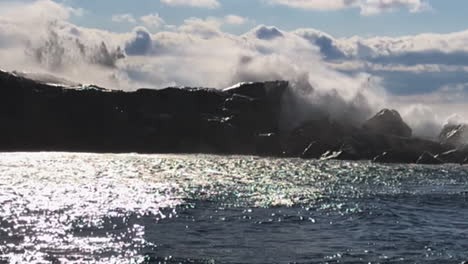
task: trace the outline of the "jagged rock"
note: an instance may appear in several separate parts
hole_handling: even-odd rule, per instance
[[[453,149],[437,155],[435,157],[443,161],[445,162],[443,163],[450,163],[463,164],[463,163],[467,157],[467,154],[460,150],[456,149]]]
[[[372,162],[379,163],[393,163],[393,159],[391,158],[389,153],[387,152],[383,152],[383,153],[376,156],[372,159]]]
[[[370,159],[373,157],[372,151],[372,146],[368,141],[364,140],[362,140],[362,134],[360,137],[359,134],[355,132],[352,136],[348,136],[343,139],[340,149],[346,153],[350,156],[352,156],[351,160],[355,160]]]
[[[362,156],[357,149],[357,142],[351,138],[346,138],[344,139],[343,140],[343,144],[336,150],[330,150],[326,152],[321,156],[321,160],[328,160],[332,159],[341,160],[359,160],[363,158]]]
[[[367,121],[363,125],[363,129],[364,129],[372,133],[400,136],[401,137],[412,137],[412,131],[410,127],[404,122],[399,113],[395,110],[383,109],[373,117]]]
[[[323,153],[325,153],[328,149],[326,148],[328,147],[319,143],[320,142],[313,141],[308,145],[301,155],[301,158],[306,159],[316,159],[321,157]]]
[[[240,83],[231,87],[223,89],[223,92],[231,94],[235,94],[247,96],[253,98],[265,98],[269,97],[271,99],[275,100],[280,98],[285,91],[289,86],[289,82],[285,81],[272,81],[270,82],[258,82]]]
[[[320,151],[323,150],[338,149],[342,144],[344,138],[347,134],[352,133],[350,128],[345,127],[327,118],[322,118],[324,119],[310,120],[294,130],[286,139],[284,143],[283,148],[288,155],[295,156],[300,156],[310,146],[311,142],[315,142],[320,145]]]
[[[320,159],[323,160],[358,160],[359,158],[359,156],[357,156],[353,153],[342,149],[343,150],[333,151],[328,151],[323,154]]]
[[[290,86],[284,81],[252,83],[245,83],[223,90],[199,88],[169,88],[160,90],[142,89],[132,92],[115,91],[92,86],[82,87],[78,89],[40,83],[21,76],[0,71],[0,151],[68,151],[113,152],[176,153],[196,153],[239,154],[297,157],[352,160],[375,158],[375,161],[409,163],[415,163],[423,152],[440,153],[441,157],[450,156],[446,152],[454,148],[440,143],[416,138],[409,138],[411,131],[394,110],[384,110],[360,128],[330,120],[326,115],[317,116],[285,135],[279,127],[284,93]],[[456,151],[465,154],[468,150],[458,147]]]
[[[231,114],[239,114],[246,110],[252,110],[253,112],[255,105],[255,99],[247,96],[235,94],[232,95],[232,96],[226,99],[223,106],[223,110]]]
[[[439,136],[439,142],[442,144],[447,145],[453,147],[459,147],[463,145],[468,143],[468,125],[466,124],[449,124],[444,126]]]
[[[435,165],[443,164],[444,162],[436,157],[432,154],[428,152],[424,152],[418,159],[416,163],[418,164]]]
[[[341,151],[329,151],[325,152],[321,157],[320,160],[328,160],[337,159],[344,153]]]
[[[285,81],[274,81],[270,82],[248,83],[243,83],[224,89],[222,93],[230,96],[224,103],[223,108],[229,115],[234,115],[233,122],[235,126],[239,127],[241,132],[251,135],[251,130],[253,130],[255,135],[271,133],[277,133],[279,129],[279,123],[281,108],[281,100],[285,92],[289,87],[289,83]]]
[[[385,135],[368,135],[366,138],[368,141],[367,145],[370,146],[370,150],[375,153],[373,158],[376,162],[391,163],[416,163],[423,152],[436,153],[442,153],[451,149],[446,147],[445,147],[436,142],[431,141],[418,138],[407,138]],[[386,154],[382,156],[385,151]]]
[[[372,159],[373,162],[378,163],[415,163],[417,160],[418,156],[415,157],[413,154],[410,154],[402,152],[397,152],[387,151],[389,152],[384,152],[376,156]]]
[[[288,87],[287,82],[250,83],[225,91],[201,88],[170,88],[158,90],[140,89],[135,92],[128,92],[99,89],[77,89],[55,85],[48,85],[6,72],[0,72],[0,150],[30,151],[39,150],[83,151],[100,152],[154,152],[191,153],[195,152],[218,153],[255,154],[262,144],[257,136],[262,133],[278,134],[279,120],[279,104],[282,94]],[[268,139],[275,142],[279,145],[279,139]],[[280,154],[279,146],[276,150]]]

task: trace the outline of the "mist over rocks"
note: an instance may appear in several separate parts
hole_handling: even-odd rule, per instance
[[[466,145],[468,142],[468,124],[451,124],[449,123],[444,126],[439,136],[439,140],[442,144],[457,148]]]
[[[438,161],[462,164],[468,158],[468,148],[458,148],[454,150],[452,146],[434,141],[411,137],[411,131],[396,111],[385,109],[365,122],[346,122],[343,117],[325,109],[318,108],[309,102],[300,108],[294,104],[295,108],[286,104],[301,102],[285,100],[296,88],[288,81],[246,82],[224,89],[194,88],[139,89],[133,92],[106,89],[94,86],[81,86],[72,88],[61,85],[51,85],[30,79],[26,76],[0,71],[0,151],[75,151],[100,152],[184,153],[240,154],[311,158],[326,160],[330,159],[353,160],[373,160],[377,162],[388,162],[434,164]],[[302,111],[294,122],[285,122],[284,118],[293,119],[293,109]]]

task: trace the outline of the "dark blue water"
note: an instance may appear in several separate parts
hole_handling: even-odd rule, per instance
[[[19,153],[15,154],[2,154],[0,180],[0,262],[11,263],[459,263],[468,260],[468,168],[459,166],[378,165],[367,162],[329,162],[275,159],[262,159],[253,157],[117,155],[46,153],[38,154]]]

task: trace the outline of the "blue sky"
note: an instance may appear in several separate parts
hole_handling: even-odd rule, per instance
[[[179,25],[186,19],[190,17],[219,17],[231,14],[249,18],[250,22],[243,25],[224,27],[225,31],[237,34],[241,34],[251,29],[253,24],[273,25],[285,30],[291,30],[299,28],[314,28],[328,33],[336,37],[348,37],[356,35],[368,37],[373,36],[399,36],[430,32],[439,33],[445,33],[465,30],[468,26],[468,17],[465,13],[468,9],[468,0],[454,0],[446,1],[434,0],[426,1],[432,9],[419,12],[411,12],[403,7],[390,12],[383,12],[379,14],[362,16],[358,8],[325,11],[319,10],[309,10],[298,8],[293,8],[282,5],[274,5],[262,0],[219,0],[220,6],[216,8],[210,8],[183,6],[172,6],[162,3],[158,0],[139,0],[135,1],[127,0],[65,0],[56,2],[63,2],[74,7],[86,10],[85,15],[72,19],[76,24],[84,26],[120,32],[128,31],[133,25],[112,22],[111,17],[116,14],[128,13],[138,17],[151,13],[158,13],[168,24]]]

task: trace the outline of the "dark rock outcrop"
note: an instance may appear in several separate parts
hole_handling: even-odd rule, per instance
[[[462,145],[467,130],[465,126],[445,127],[441,135],[441,143],[411,137],[411,130],[395,110],[384,109],[360,127],[344,122],[338,122],[322,115],[303,123],[286,135],[280,127],[283,104],[282,98],[289,88],[288,82],[278,81],[255,83],[243,83],[223,90],[200,88],[168,88],[160,90],[142,89],[132,92],[108,90],[94,86],[79,86],[72,88],[46,84],[18,75],[0,71],[0,151],[67,151],[112,152],[173,153],[197,153],[240,154],[347,160],[372,160],[376,162],[433,164],[441,162],[466,163],[468,155],[468,148]]]
[[[261,135],[278,135],[279,111],[278,107],[282,94],[288,87],[288,82],[247,83],[225,91],[200,88],[168,88],[160,90],[142,89],[132,92],[107,90],[97,87],[77,87],[73,89],[40,83],[14,74],[0,71],[0,151],[32,151],[36,150],[55,151],[127,152],[188,153],[202,152],[207,153],[266,154],[279,154],[279,142],[271,136],[267,137]]]
[[[361,157],[355,153],[347,151],[348,150],[339,150],[337,151],[328,151],[323,154],[320,159],[323,160],[357,160],[361,159]]]
[[[373,117],[369,120],[363,124],[363,129],[364,129],[372,133],[375,133],[389,135],[393,135],[403,137],[412,137],[412,131],[410,127],[404,122],[399,113],[395,110],[383,109]]]
[[[264,134],[258,134],[256,137],[256,149],[255,153],[259,155],[276,156],[280,155],[281,153],[281,147],[279,143],[280,142],[279,135],[274,133],[268,133]]]
[[[384,152],[374,157],[372,161],[378,163],[404,163],[408,161],[399,153]]]
[[[327,118],[321,118],[323,119],[311,120],[292,131],[292,133],[284,140],[283,144],[284,152],[289,156],[297,156],[304,155],[310,158],[319,158],[326,150],[337,149],[342,145],[343,140],[348,134],[352,133],[352,128],[344,126]],[[316,146],[310,146],[313,142]]]
[[[418,159],[416,162],[417,164],[434,165],[439,165],[444,163],[444,162],[436,157],[432,154],[428,152],[424,152]]]
[[[468,156],[468,152],[465,151],[460,149],[453,149],[436,155],[436,159],[437,158],[441,160],[445,162],[443,163],[449,163],[464,164],[462,163],[466,160]]]
[[[448,124],[443,127],[443,128],[439,136],[439,140],[441,144],[447,145],[453,147],[460,147],[468,143],[468,125],[466,124]]]
[[[415,163],[423,152],[440,153],[447,152],[449,148],[435,142],[418,138],[404,137],[379,133],[372,133],[365,129],[361,129],[354,127],[346,126],[330,121],[322,120],[309,122],[293,131],[289,138],[286,142],[287,152],[290,156],[295,156],[299,155],[304,158],[316,158],[358,160],[373,160],[391,163]],[[385,153],[384,157],[378,157]]]
[[[324,153],[328,151],[328,146],[315,141],[313,141],[306,147],[301,155],[301,158],[306,159],[316,159],[321,157]]]

